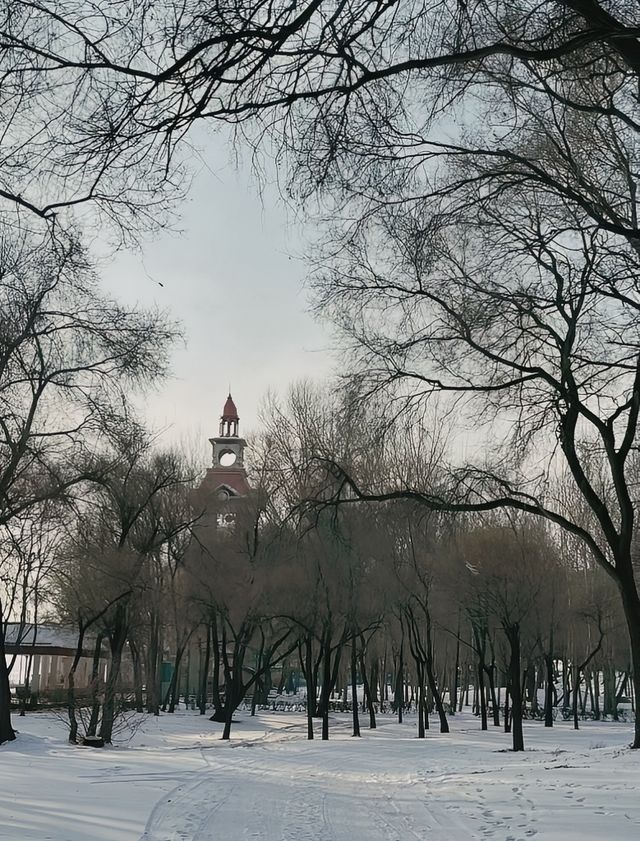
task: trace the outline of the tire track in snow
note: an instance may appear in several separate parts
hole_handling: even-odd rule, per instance
[[[193,773],[191,782],[180,784],[154,806],[140,841],[466,841],[478,837],[460,818],[426,797],[407,793],[406,787],[385,779],[385,774],[368,779],[333,773],[328,768],[308,766],[309,756],[304,757],[305,767],[298,766],[296,761],[304,758],[294,753],[274,751],[268,743],[254,744],[239,751],[220,747],[211,752],[203,748],[202,754],[206,767]]]
[[[190,781],[180,783],[158,801],[149,815],[145,830],[139,841],[197,841],[202,837],[203,829],[231,795],[232,787],[229,781],[220,780],[220,765],[209,761],[201,746],[200,751],[206,767],[190,774]],[[245,764],[247,768],[255,764],[255,760],[248,756]],[[215,800],[212,804],[212,795]]]
[[[223,790],[219,787],[214,787],[214,775],[207,770],[193,773],[198,778],[190,783],[178,785],[156,803],[150,815],[144,832],[139,841],[196,841],[202,834],[202,828],[224,804],[231,793],[229,787]],[[212,805],[212,793],[216,800]]]

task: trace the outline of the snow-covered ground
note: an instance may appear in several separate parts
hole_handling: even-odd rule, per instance
[[[630,725],[586,722],[578,733],[563,721],[548,731],[539,723],[526,725],[527,752],[515,755],[509,751],[509,736],[495,729],[480,733],[478,721],[469,715],[455,716],[449,737],[431,730],[424,741],[416,739],[412,721],[400,725],[382,716],[377,731],[364,730],[360,740],[349,737],[349,716],[335,716],[331,742],[305,741],[305,717],[298,713],[263,713],[253,718],[240,712],[231,743],[220,742],[220,727],[193,713],[148,718],[129,744],[102,750],[67,746],[63,724],[51,714],[32,714],[14,721],[21,732],[17,741],[0,749],[0,840],[5,841],[261,841],[466,841],[473,838],[500,841],[638,841],[640,837],[640,754],[626,749],[631,737]]]

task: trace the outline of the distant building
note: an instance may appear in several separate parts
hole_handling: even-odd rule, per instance
[[[230,393],[225,403],[220,421],[218,436],[209,439],[212,446],[212,466],[208,468],[200,486],[194,494],[194,501],[197,507],[204,512],[202,525],[228,529],[235,522],[234,501],[248,496],[251,491],[244,463],[244,453],[247,443],[239,434],[239,414]]]
[[[78,630],[72,627],[50,623],[37,625],[16,623],[8,623],[5,638],[5,652],[9,664],[15,656],[15,661],[10,680],[13,686],[28,686],[32,695],[46,697],[55,694],[56,690],[66,689],[68,685],[68,674],[76,652],[78,641]],[[92,663],[96,641],[95,636],[87,635],[75,677],[76,687],[80,689],[88,687],[91,682]],[[108,655],[106,651],[101,656],[99,668],[100,674],[104,677]]]

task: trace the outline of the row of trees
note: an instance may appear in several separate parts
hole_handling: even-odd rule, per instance
[[[3,571],[6,594],[13,596],[4,617],[35,620],[53,612],[78,630],[78,650],[67,678],[70,739],[97,735],[110,742],[118,710],[125,705],[153,713],[175,710],[192,641],[198,639],[198,706],[224,724],[223,737],[229,738],[234,712],[249,694],[256,703],[266,700],[276,668],[282,686],[292,673],[302,673],[307,685],[308,736],[313,738],[313,718],[322,717],[322,738],[329,738],[329,713],[349,683],[351,699],[363,684],[370,725],[375,726],[375,711],[389,702],[399,715],[412,703],[418,713],[418,735],[424,737],[431,711],[437,712],[442,731],[473,683],[474,703],[484,729],[490,717],[512,730],[514,747],[522,750],[522,710],[542,711],[549,726],[558,707],[577,713],[588,704],[599,714],[600,674],[604,675],[605,714],[617,715],[619,699],[628,689],[632,668],[613,591],[580,545],[527,519],[477,518],[427,513],[414,501],[335,508],[331,502],[336,476],[326,469],[328,454],[353,464],[364,457],[368,469],[406,472],[435,481],[445,446],[442,425],[436,438],[412,429],[385,441],[368,417],[336,407],[336,396],[301,384],[293,389],[284,408],[273,402],[265,409],[265,430],[254,446],[256,492],[235,508],[233,529],[218,528],[215,508],[203,508],[195,489],[199,478],[184,455],[161,451],[131,418],[120,417],[101,437],[101,470],[82,480],[82,497],[58,494],[12,520]],[[76,697],[74,676],[89,639],[95,648],[91,697]],[[161,662],[169,650],[175,667],[168,691],[161,696]],[[123,685],[123,658],[133,663],[133,685]],[[99,679],[99,657],[108,652],[107,681]],[[352,704],[355,733],[359,732],[358,708]],[[544,704],[536,692],[545,686]]]
[[[109,644],[110,663],[106,686],[96,684],[88,731],[110,741],[117,702],[130,695],[118,683],[125,643],[134,663],[134,699],[139,710],[175,709],[192,640],[200,639],[197,692],[201,713],[213,705],[213,718],[224,723],[223,737],[229,738],[234,712],[248,695],[264,702],[277,668],[282,686],[291,672],[302,672],[307,685],[308,736],[313,738],[313,717],[322,718],[322,737],[328,739],[330,710],[349,683],[351,699],[362,683],[371,726],[375,726],[375,711],[389,699],[401,718],[410,696],[418,713],[418,736],[424,736],[430,710],[436,710],[442,731],[472,682],[482,727],[500,723],[501,709],[515,749],[523,749],[522,720],[526,703],[552,726],[556,708],[571,710],[577,724],[580,707],[599,714],[601,674],[604,680],[604,713],[617,716],[619,699],[630,690],[631,664],[616,594],[579,541],[566,541],[562,532],[525,517],[451,515],[424,511],[418,501],[334,506],[335,475],[326,466],[339,458],[374,470],[419,475],[433,483],[443,472],[444,429],[427,438],[418,426],[384,440],[368,416],[336,408],[336,398],[304,385],[294,388],[284,409],[274,402],[265,410],[265,431],[254,447],[256,492],[235,508],[234,529],[214,527],[216,510],[194,511],[193,482],[156,455],[149,463],[135,450],[120,478],[111,478],[106,499],[100,486],[91,504],[90,527],[81,519],[76,522],[77,536],[63,545],[57,576],[74,585],[58,589],[59,606],[80,628],[79,649],[88,628]],[[168,693],[160,698],[160,659],[170,648],[175,667]],[[556,492],[570,505],[575,500],[565,479]],[[70,681],[71,737],[78,735]],[[353,705],[355,733],[359,732],[357,705]],[[538,698],[538,687],[545,687],[545,702]]]
[[[366,646],[398,652],[398,639],[403,639],[404,662],[411,662],[419,705],[426,706],[427,694],[440,713],[441,725],[446,728],[442,700],[447,696],[451,707],[457,692],[461,646],[474,663],[480,699],[484,697],[484,678],[490,671],[489,686],[495,694],[497,659],[511,695],[515,748],[521,748],[522,677],[543,664],[547,694],[547,724],[551,724],[557,660],[562,659],[565,701],[570,680],[577,705],[580,676],[591,665],[600,668],[606,662],[609,676],[614,662],[623,678],[617,689],[620,695],[631,676],[629,648],[620,632],[623,621],[612,589],[581,541],[539,518],[519,514],[441,512],[423,503],[427,493],[432,500],[443,485],[450,487],[452,471],[446,457],[451,446],[446,429],[455,429],[451,418],[402,417],[402,424],[390,429],[377,408],[347,396],[347,409],[340,411],[336,394],[323,396],[303,386],[293,390],[285,409],[272,404],[265,416],[269,477],[283,511],[296,510],[300,516],[297,560],[305,588],[296,603],[316,606],[304,623],[314,629],[313,638],[333,641],[337,651],[348,642],[362,653]],[[589,528],[594,516],[582,502],[566,472],[547,491],[548,499]],[[370,487],[400,487],[399,492],[366,500],[352,478],[355,474]],[[317,662],[331,663],[330,644]],[[420,495],[407,490],[414,485],[423,489]],[[378,661],[376,674],[388,674]],[[328,664],[324,684],[333,672]],[[612,710],[608,687],[608,711]]]

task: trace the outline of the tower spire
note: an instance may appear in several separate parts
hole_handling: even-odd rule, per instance
[[[230,437],[237,438],[239,435],[239,418],[236,406],[229,390],[228,396],[224,406],[220,422],[220,437]]]

